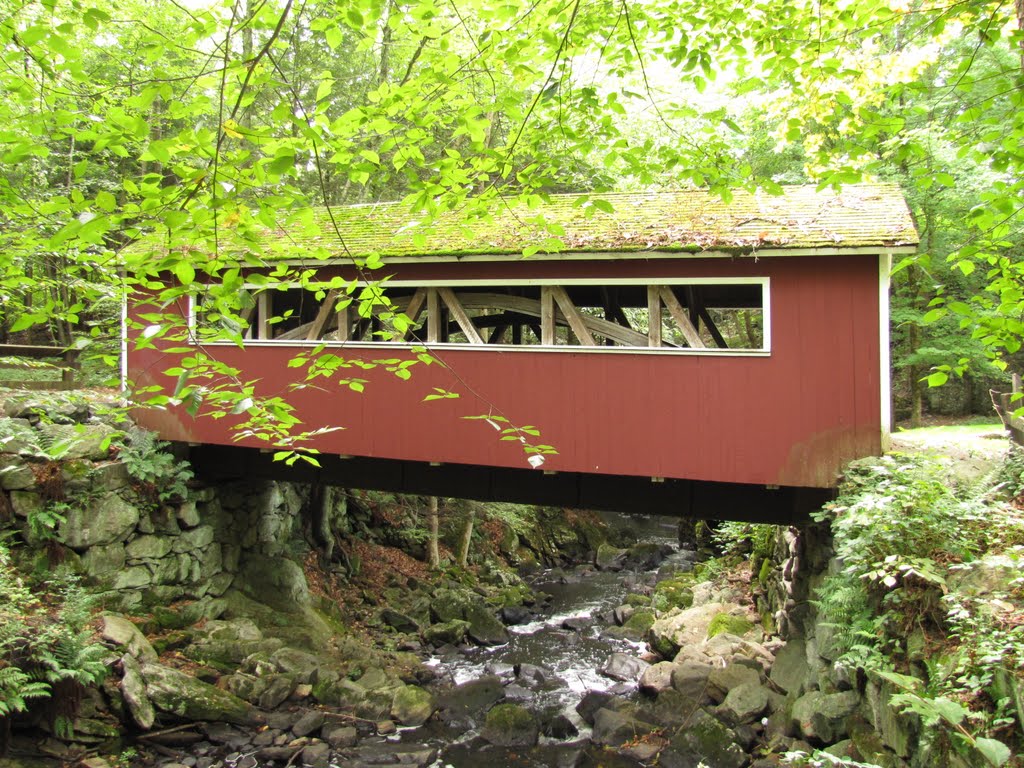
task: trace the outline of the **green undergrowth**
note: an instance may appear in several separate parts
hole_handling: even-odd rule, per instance
[[[890,703],[921,718],[924,751],[936,755],[957,752],[969,765],[1005,766],[1024,744],[1024,540],[1024,520],[1019,509],[1024,485],[1024,460],[1019,452],[1009,458],[1001,473],[965,488],[951,484],[946,466],[937,459],[896,454],[851,464],[837,499],[816,517],[831,524],[839,569],[829,574],[818,591],[818,609],[829,632],[826,651],[843,664],[861,669],[896,692]]]
[[[4,752],[7,729],[10,719],[31,709],[39,709],[56,734],[70,736],[82,693],[88,687],[99,683],[105,676],[104,647],[91,642],[88,624],[91,618],[90,601],[71,574],[59,568],[45,580],[33,581],[14,565],[7,542],[0,538],[0,755]]]

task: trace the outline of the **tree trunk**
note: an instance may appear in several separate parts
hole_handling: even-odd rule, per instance
[[[429,499],[428,528],[429,532],[428,545],[428,564],[433,569],[438,569],[440,565],[439,548],[438,540],[439,534],[438,498],[432,495]]]
[[[921,426],[923,405],[922,385],[921,380],[923,373],[920,365],[911,365],[907,367],[911,398],[911,408],[910,419],[912,428],[917,428]],[[916,323],[911,323],[909,327],[908,340],[908,345],[912,353],[917,350],[919,342],[919,329]]]
[[[459,566],[465,568],[467,565],[473,531],[475,520],[475,508],[470,505],[467,516],[460,544],[460,548],[458,556],[458,562]]]

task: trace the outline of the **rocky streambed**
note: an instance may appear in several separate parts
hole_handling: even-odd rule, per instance
[[[697,553],[678,545],[675,520],[655,517],[628,521],[639,541],[623,549],[602,545],[591,562],[537,573],[527,603],[489,611],[489,621],[469,621],[486,604],[452,584],[434,590],[426,608],[432,622],[423,628],[408,605],[380,608],[381,626],[404,651],[405,670],[380,668],[350,644],[341,650],[350,663],[344,670],[323,656],[284,645],[245,619],[210,619],[188,654],[220,666],[181,671],[159,663],[150,644],[131,623],[114,616],[104,619],[103,637],[124,652],[119,664],[121,697],[136,725],[137,748],[154,764],[170,768],[228,768],[289,765],[328,766],[551,766],[717,766],[778,765],[775,755],[791,748],[812,749],[801,737],[826,745],[846,735],[844,724],[860,703],[855,692],[796,699],[807,679],[803,663],[776,643],[765,641],[742,589],[696,578]],[[186,721],[176,727],[152,727],[176,718]],[[97,757],[88,768],[104,768]]]

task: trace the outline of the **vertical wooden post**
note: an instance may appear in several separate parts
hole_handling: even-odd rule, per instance
[[[437,288],[427,288],[427,343],[436,343],[440,341],[441,333],[441,303]]]
[[[272,338],[270,321],[271,307],[270,294],[265,291],[258,294],[257,301],[257,323],[256,338],[259,340],[268,340]]]
[[[68,349],[63,352],[63,365],[61,371],[61,389],[68,390],[74,389],[75,383],[75,373],[78,368],[78,349]]]
[[[541,341],[542,345],[555,345],[555,339],[554,293],[550,286],[541,286]]]
[[[662,309],[661,290],[660,286],[650,285],[647,287],[648,299],[648,323],[649,327],[648,336],[648,347],[662,347]]]
[[[347,305],[337,310],[337,334],[339,341],[349,341],[351,337],[351,305]]]

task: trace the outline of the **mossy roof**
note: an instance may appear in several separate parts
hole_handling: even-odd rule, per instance
[[[520,254],[531,246],[541,246],[541,251],[642,253],[651,250],[688,252],[715,251],[740,252],[762,249],[834,249],[913,246],[919,239],[899,186],[877,183],[846,186],[840,194],[830,190],[819,192],[811,185],[785,187],[782,195],[756,194],[737,190],[729,203],[706,191],[688,190],[664,192],[554,195],[534,207],[493,205],[487,218],[466,219],[458,212],[444,213],[427,224],[427,217],[411,215],[403,204],[391,203],[334,208],[333,212],[349,254],[359,256],[375,253],[388,258],[407,257]],[[337,238],[326,234],[297,239],[297,244],[328,247]],[[320,229],[330,232],[325,213],[318,213]],[[554,235],[560,243],[549,240]]]
[[[729,203],[702,189],[639,193],[565,194],[534,198],[530,205],[492,200],[484,216],[471,216],[467,210],[446,211],[434,216],[412,214],[403,202],[333,207],[330,213],[321,208],[294,225],[282,224],[261,234],[263,257],[273,260],[346,259],[377,255],[387,260],[504,257],[535,253],[611,253],[641,257],[649,251],[689,253],[716,252],[734,253],[804,251],[840,253],[848,249],[888,249],[915,245],[919,238],[898,185],[876,183],[845,186],[840,193],[807,185],[785,187],[781,195],[735,191]]]

